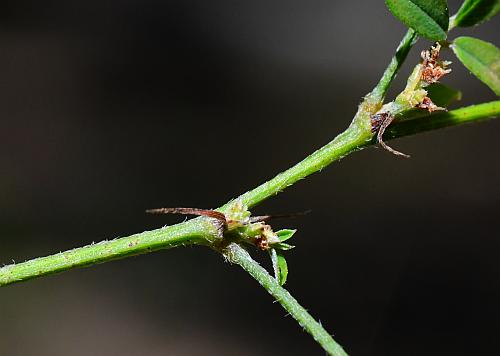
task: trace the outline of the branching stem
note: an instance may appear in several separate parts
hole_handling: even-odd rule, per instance
[[[0,268],[0,287],[75,268],[82,267],[126,257],[188,244],[199,244],[208,245],[213,244],[220,235],[218,224],[214,223],[214,219],[200,217],[186,222],[109,241],[103,242],[40,258]],[[324,147],[293,167],[279,175],[270,181],[243,195],[244,200],[249,206],[253,206],[269,197],[277,194],[288,186],[350,153],[375,143],[359,138],[352,126]],[[231,244],[233,255],[226,253],[229,260],[240,265],[262,284],[264,288],[277,299],[326,350],[338,350],[332,355],[342,355],[342,349],[333,340],[329,341],[327,337],[328,333],[282,288],[270,277],[265,277],[262,270],[240,249]],[[462,108],[445,113],[438,113],[428,117],[422,117],[405,121],[403,120],[393,125],[386,131],[389,138],[395,138],[444,127],[453,126],[500,116],[500,100]]]
[[[50,256],[30,260],[22,263],[5,266],[0,269],[0,287],[11,284],[75,268],[82,267],[117,259],[181,245],[194,244],[211,244],[218,238],[220,232],[213,220],[205,217],[200,217],[195,219],[182,223],[113,240],[82,247]],[[310,174],[318,171],[335,161],[350,153],[375,143],[362,140],[348,130],[328,144],[293,167],[253,190],[245,193],[242,197],[249,206],[254,206],[266,199],[277,194],[285,188]],[[392,139],[435,129],[479,121],[500,116],[500,100],[466,107],[446,112],[441,112],[428,116],[404,121],[404,117],[400,117],[398,122],[390,126],[386,132],[386,139]]]
[[[330,355],[338,356],[347,355],[320,324],[272,277],[238,244],[232,242],[225,248],[221,234],[221,219],[216,216],[202,216],[183,223],[79,248],[57,254],[7,266],[0,268],[0,287],[75,268],[92,265],[130,256],[183,245],[194,244],[208,245],[222,252],[229,261],[239,265],[255,278],[314,338]],[[394,57],[374,90],[366,96],[349,128],[327,144],[294,166],[254,189],[240,196],[241,202],[250,208],[279,193],[289,186],[353,152],[374,144],[370,121],[372,115],[382,106],[387,90],[416,39],[416,35],[413,30],[409,30],[401,42]],[[426,117],[404,120],[404,115],[398,116],[398,122],[390,126],[386,132],[386,139],[395,138],[448,126],[452,126],[493,117],[500,116],[500,101],[496,101],[463,108]],[[178,212],[193,214],[193,210],[174,209]],[[217,210],[222,214],[228,208],[227,204]]]
[[[255,206],[270,197],[279,193],[287,187],[306,177],[311,174],[319,171],[328,165],[355,151],[375,142],[366,139],[366,134],[352,125],[332,141],[291,168],[279,174],[275,178],[242,195],[241,200],[250,207]],[[386,131],[388,139],[392,139],[425,131],[473,122],[500,116],[500,100],[487,103],[465,107],[447,112],[441,112],[410,120],[404,121],[404,115],[399,116],[398,122],[392,124]]]
[[[372,137],[370,124],[370,116],[374,114],[382,105],[385,96],[389,87],[416,40],[417,36],[414,30],[409,29],[401,41],[392,59],[375,88],[365,97],[365,101],[361,104],[355,117],[348,129],[339,135],[333,140],[294,166],[269,181],[246,193],[240,197],[244,203],[250,208],[260,203],[270,197],[277,194],[287,187],[306,177],[311,174],[319,171],[331,163],[356,150],[365,145],[370,141]]]

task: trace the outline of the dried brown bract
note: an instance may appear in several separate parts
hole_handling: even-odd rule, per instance
[[[395,117],[388,112],[384,112],[373,115],[371,118],[372,132],[377,132],[377,141],[381,146],[381,147],[395,155],[404,157],[409,158],[410,156],[399,151],[395,150],[386,144],[383,140],[383,135],[388,126],[392,123]]]
[[[390,115],[388,112],[384,112],[382,113],[378,113],[374,115],[371,116],[371,132],[373,133],[378,132],[384,121],[386,121]]]
[[[174,208],[160,208],[150,209],[146,210],[146,213],[153,214],[179,214],[184,215],[205,216],[214,219],[214,223],[219,233],[220,237],[222,237],[225,229],[228,226],[229,222],[224,214],[210,209],[189,208],[179,207]]]
[[[188,208],[158,208],[154,209],[150,209],[146,210],[146,213],[153,214],[175,214],[188,215],[201,216],[205,216],[216,219],[225,223],[226,223],[226,218],[223,213],[208,209]]]
[[[426,96],[422,101],[423,102],[419,103],[417,107],[422,109],[426,109],[431,113],[435,111],[442,110],[447,110],[434,104],[430,98]]]

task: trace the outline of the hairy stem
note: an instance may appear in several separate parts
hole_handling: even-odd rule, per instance
[[[500,101],[494,101],[475,105],[473,105],[446,112],[438,112],[424,117],[407,120],[402,120],[392,125],[387,129],[386,133],[387,139],[393,139],[432,130],[469,123],[476,122],[500,116]]]
[[[198,218],[186,222],[109,241],[105,241],[45,257],[30,260],[23,263],[9,265],[0,269],[0,286],[16,283],[56,273],[79,267],[84,267],[130,256],[142,254],[162,249],[172,248],[180,245],[197,244],[209,244],[217,238],[219,233],[216,225],[210,220],[206,218]]]
[[[323,327],[320,323],[315,320],[298,302],[289,292],[279,285],[279,284],[267,271],[251,258],[247,251],[238,244],[233,243],[223,250],[223,253],[229,262],[236,264],[240,266],[262,285],[305,330],[327,351],[329,355],[338,356],[345,356],[347,355],[342,348]]]
[[[271,180],[240,196],[241,201],[250,208],[279,193],[289,186],[310,175],[321,170],[333,162],[365,145],[371,138],[371,134],[355,125],[351,125],[348,129],[338,136],[332,141],[289,169],[279,174]]]
[[[213,220],[198,218],[183,224],[179,224],[169,227],[83,247],[46,257],[31,260],[23,263],[0,267],[0,287],[6,285],[55,273],[78,267],[87,266],[132,255],[141,254],[160,249],[170,248],[181,244],[212,243],[219,232],[214,229]],[[366,145],[371,139],[369,120],[370,116],[382,105],[383,98],[389,86],[407,55],[415,40],[415,33],[410,29],[401,42],[394,57],[385,71],[380,82],[360,106],[356,115],[349,128],[328,144],[314,153],[298,164],[269,181],[242,196],[242,202],[251,207],[274,195],[303,178],[322,169],[334,161]],[[219,210],[224,211],[227,204]]]
[[[250,207],[255,206],[266,199],[279,193],[284,189],[311,174],[321,170],[328,165],[355,151],[375,143],[374,139],[367,142],[365,134],[351,125],[347,130],[332,141],[291,168],[279,174],[271,180],[246,193],[241,196],[242,201]],[[500,100],[487,103],[465,107],[447,112],[443,112],[405,121],[403,116],[386,131],[387,139],[392,139],[435,129],[458,125],[500,116]]]
[[[46,257],[30,260],[22,263],[5,266],[0,269],[0,287],[11,284],[75,268],[82,267],[130,256],[173,247],[186,244],[212,244],[218,237],[219,232],[213,219],[202,217],[179,224],[130,236],[83,247]],[[350,153],[375,143],[359,136],[359,131],[351,125],[349,129],[325,146],[293,167],[253,190],[242,195],[243,201],[251,207],[266,199],[277,194],[285,188],[310,174],[318,171],[335,161]],[[387,138],[396,138],[444,127],[454,126],[500,116],[500,101],[486,103],[466,107],[446,112],[404,121],[404,116],[386,131]]]
[[[204,216],[179,224],[74,249],[57,254],[7,266],[0,268],[0,287],[6,285],[60,272],[74,268],[88,266],[125,257],[188,244],[199,244],[212,246],[217,249],[221,240],[221,221]],[[395,54],[376,87],[366,96],[348,129],[324,146],[294,166],[267,182],[240,196],[242,203],[250,208],[270,197],[277,194],[289,186],[351,153],[374,143],[371,128],[371,117],[382,105],[387,91],[418,36],[410,29],[400,43]],[[339,356],[347,355],[343,349],[319,323],[263,268],[253,260],[245,249],[236,243],[231,243],[221,250],[228,261],[239,265],[260,283],[330,355]],[[401,122],[388,130],[387,134],[392,138],[483,119],[500,115],[500,101],[489,103],[473,106],[435,115],[430,118],[413,119]],[[227,204],[219,209],[222,213],[229,206]]]
[[[415,43],[418,37],[416,33],[413,29],[409,29],[401,41],[390,63],[384,72],[380,80],[376,86],[371,93],[372,98],[378,102],[382,103],[390,86],[401,66],[404,62],[409,52]]]
[[[367,144],[373,136],[371,132],[370,117],[382,106],[385,95],[410,50],[417,40],[417,36],[414,30],[409,29],[401,41],[392,59],[375,88],[368,94],[360,105],[356,114],[350,126],[333,140],[297,164],[286,171],[278,175],[271,180],[244,194],[239,198],[250,208],[260,203],[270,197],[277,194],[289,186],[313,173],[317,172],[335,161]],[[224,211],[226,205],[220,209]]]

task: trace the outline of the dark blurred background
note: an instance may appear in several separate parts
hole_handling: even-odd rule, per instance
[[[3,1],[0,6],[0,223],[2,229],[0,263],[7,264],[182,221],[182,216],[146,216],[144,209],[163,206],[215,207],[282,171],[334,137],[348,125],[363,95],[375,85],[405,30],[380,1],[136,1]],[[290,273],[287,287],[352,355],[498,355],[500,318],[500,255],[498,142],[499,120],[434,132],[393,142],[393,146],[413,156],[407,161],[375,148],[354,154],[255,209],[256,214],[313,210],[303,218],[273,223],[278,227],[296,227],[295,249],[288,254]],[[169,250],[74,271],[0,289],[0,355],[323,355],[321,348],[249,276],[208,249],[199,247]],[[492,92],[463,68],[448,51],[443,56],[454,61],[453,72],[444,82],[463,90],[463,105],[496,99]],[[498,44],[498,18],[478,28],[454,31],[451,37],[466,33]],[[422,40],[412,52],[390,95],[396,94],[428,41]],[[453,13],[460,1],[449,1]]]

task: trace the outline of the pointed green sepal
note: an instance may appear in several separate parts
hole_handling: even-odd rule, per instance
[[[276,280],[277,280],[280,285],[284,285],[286,283],[288,272],[288,268],[286,260],[284,256],[281,251],[278,251],[274,249],[270,249],[269,252],[271,259]]]
[[[293,229],[283,229],[278,231],[277,230],[276,234],[280,241],[283,242],[289,239],[294,235],[297,230]]]

